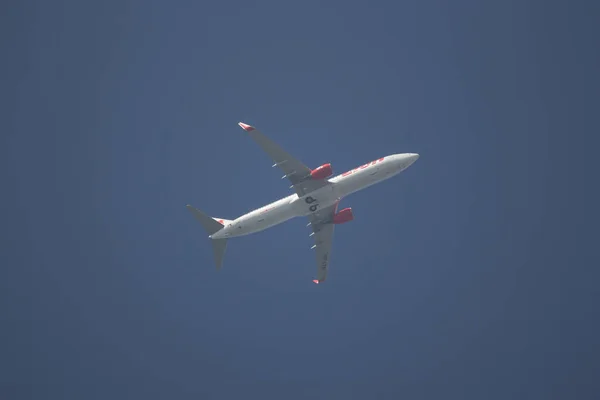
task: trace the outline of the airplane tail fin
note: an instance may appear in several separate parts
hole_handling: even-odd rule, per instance
[[[195,208],[190,205],[186,205],[187,208],[200,223],[210,236],[222,229],[225,223],[231,221],[222,219],[216,219],[205,214],[201,211]],[[216,266],[217,270],[221,268],[224,255],[227,245],[227,239],[211,239]]]

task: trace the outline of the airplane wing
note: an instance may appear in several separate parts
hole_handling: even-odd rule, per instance
[[[315,245],[313,246],[316,250],[317,277],[312,281],[317,284],[326,280],[328,271],[329,261],[333,238],[334,228],[335,226],[332,221],[337,208],[337,202],[336,204],[309,215],[310,224],[314,233],[310,235],[315,237]]]
[[[303,163],[292,156],[275,143],[254,127],[239,121],[238,125],[247,132],[271,158],[275,163],[273,167],[278,166],[285,174],[282,178],[288,178],[292,184],[291,188],[293,188],[300,197],[329,184],[326,180],[315,180],[307,179],[311,173],[311,169],[304,165]]]

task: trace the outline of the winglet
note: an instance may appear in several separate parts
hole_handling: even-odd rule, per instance
[[[316,284],[319,284],[319,280],[315,279],[312,281]]]
[[[248,132],[255,130],[255,128],[249,125],[242,122],[239,122],[238,125],[243,129]]]

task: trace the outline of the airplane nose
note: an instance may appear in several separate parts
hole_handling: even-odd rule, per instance
[[[415,153],[409,153],[407,154],[406,155],[406,160],[407,160],[409,164],[407,165],[410,165],[416,161],[419,157],[419,154]]]

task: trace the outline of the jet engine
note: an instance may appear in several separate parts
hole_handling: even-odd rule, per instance
[[[327,163],[311,171],[310,175],[313,180],[319,180],[324,179],[332,175],[333,171],[330,163]]]
[[[354,219],[353,215],[352,210],[351,208],[345,208],[340,211],[334,215],[333,219],[333,223],[336,224],[342,224],[353,220]]]

